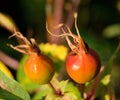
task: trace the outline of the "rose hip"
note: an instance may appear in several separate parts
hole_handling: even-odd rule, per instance
[[[32,81],[39,84],[44,84],[49,83],[53,76],[55,71],[55,67],[53,61],[48,57],[42,54],[35,40],[31,38],[30,41],[26,40],[28,39],[24,37],[21,33],[17,32],[16,32],[10,37],[15,36],[19,38],[20,40],[21,38],[24,43],[25,44],[19,45],[15,47],[14,46],[10,44],[9,46],[14,49],[24,54],[30,55],[29,56],[24,65],[24,71],[27,77]]]
[[[66,62],[66,68],[69,75],[74,81],[78,83],[83,84],[86,82],[90,81],[92,79],[96,76],[100,69],[100,61],[99,57],[95,51],[93,49],[89,48],[87,52],[81,50],[80,49],[78,53],[76,53],[73,51],[71,51],[67,57]]]
[[[71,52],[68,55],[66,61],[66,66],[67,72],[72,79],[76,82],[81,84],[85,84],[84,83],[89,81],[93,79],[99,72],[101,65],[100,59],[97,53],[92,49],[88,47],[87,43],[85,43],[85,42],[80,35],[77,25],[77,13],[74,14],[75,20],[75,26],[77,33],[77,35],[73,34],[69,28],[66,24],[60,24],[55,28],[59,28],[61,27],[64,34],[58,35],[53,34],[53,33],[48,30],[48,27],[46,27],[49,33],[50,34],[57,37],[65,37],[67,41],[70,48],[71,48]],[[70,37],[72,37],[73,41],[73,44],[69,38]]]

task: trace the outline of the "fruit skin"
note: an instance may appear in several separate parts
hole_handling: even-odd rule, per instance
[[[13,76],[9,69],[5,66],[3,62],[0,61],[0,70],[3,72],[9,77],[13,79]]]
[[[84,84],[84,83],[89,81],[93,79],[98,73],[100,69],[101,64],[100,61],[98,54],[92,49],[90,47],[87,52],[87,53],[83,50],[79,50],[79,54],[78,52],[77,54],[72,51],[71,51],[67,57],[66,62],[66,69],[70,77],[76,82],[80,84]]]
[[[31,54],[25,63],[24,68],[25,73],[29,79],[36,83],[41,84],[45,84],[49,82],[52,78],[54,74],[55,70],[54,65],[51,59],[44,55],[40,54],[39,55],[36,53],[32,53],[34,54]]]

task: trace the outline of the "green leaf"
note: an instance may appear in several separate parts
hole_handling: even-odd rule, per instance
[[[60,97],[54,94],[50,94],[46,96],[45,100],[62,100],[58,98]]]
[[[65,92],[66,86],[68,84],[68,80],[63,81],[65,80],[61,81],[59,84],[60,88],[63,93]]]
[[[21,98],[18,98],[20,97],[13,95],[15,94],[12,94],[9,92],[1,88],[0,89],[0,98],[3,98],[1,99],[0,100],[25,100]]]
[[[56,77],[55,75],[53,79],[51,82],[53,84],[54,88],[59,89],[60,89],[60,90],[62,93],[62,95],[59,95],[55,94],[51,87],[48,86],[50,85],[43,85],[39,88],[39,92],[36,94],[34,96],[32,100],[39,100],[37,99],[42,100],[82,100],[81,94],[76,86],[73,86],[75,85],[71,82],[70,82],[67,80],[59,82]]]
[[[109,74],[105,76],[101,79],[101,83],[104,85],[108,85],[110,83],[111,75]]]
[[[30,100],[30,96],[29,95],[26,91],[19,83],[12,79],[8,77],[1,71],[0,72],[0,87],[5,90],[7,90],[3,92],[7,93],[5,92],[8,91],[10,92],[6,94],[6,95],[10,93],[24,100]],[[2,96],[2,92],[0,92],[1,97]],[[11,99],[14,100],[16,99]]]
[[[113,39],[112,41],[104,38],[99,38],[96,36],[91,35],[93,34],[86,34],[88,35],[83,34],[84,39],[90,48],[94,49],[98,54],[100,56],[101,62],[102,65],[106,63],[107,61],[108,63],[108,60],[111,56],[115,50],[117,45],[115,41]]]
[[[73,92],[68,92],[70,93],[66,93],[65,96],[71,98],[69,99],[67,100],[84,100],[80,97],[79,99],[78,96]],[[64,100],[66,100],[65,98]]]
[[[103,35],[108,38],[112,38],[115,37],[120,36],[120,24],[115,24],[110,26],[109,26],[106,28],[105,29],[103,32]]]
[[[72,94],[71,96],[75,95],[73,96],[75,97],[79,100],[81,100],[82,99],[80,91],[79,91],[77,86],[75,86],[72,82],[68,82],[67,86],[66,84],[65,92],[69,95],[69,93]]]
[[[39,100],[37,99],[41,100],[45,100],[43,99],[49,94],[53,93],[53,92],[50,87],[46,84],[47,85],[41,85],[40,89],[39,87],[39,92],[34,95],[32,99],[33,100]]]
[[[104,99],[105,100],[110,100],[110,95],[109,94],[105,94]]]

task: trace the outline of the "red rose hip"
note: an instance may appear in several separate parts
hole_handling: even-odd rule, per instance
[[[66,66],[67,72],[72,79],[76,82],[80,84],[84,84],[84,83],[89,81],[93,79],[98,73],[100,69],[101,65],[101,63],[98,55],[93,49],[89,48],[87,44],[84,41],[80,35],[77,25],[77,13],[74,14],[75,20],[75,26],[77,33],[77,35],[73,34],[69,28],[66,24],[60,24],[55,28],[59,28],[62,27],[62,32],[65,34],[57,35],[54,34],[48,30],[48,27],[46,27],[49,33],[54,36],[59,37],[65,37],[67,41],[70,48],[71,48],[71,52],[68,55],[66,61]],[[71,39],[68,38],[72,36],[73,42],[72,44]]]
[[[69,75],[75,82],[82,84],[84,84],[84,83],[89,81],[95,77],[98,72],[99,72],[100,68],[101,64],[100,66],[100,61],[99,57],[96,52],[92,49],[88,49],[88,51],[87,52],[80,50],[79,51],[76,55],[76,53],[73,52],[75,51],[70,52],[66,60],[66,68]]]

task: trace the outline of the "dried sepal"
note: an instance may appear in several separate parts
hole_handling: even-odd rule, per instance
[[[65,37],[68,44],[72,51],[73,51],[78,54],[80,49],[84,50],[86,54],[87,52],[87,48],[89,47],[86,47],[86,44],[82,38],[80,34],[79,30],[77,26],[77,13],[74,13],[75,23],[75,30],[76,28],[77,35],[73,34],[70,29],[66,24],[62,23],[54,27],[56,29],[60,28],[62,32],[62,34],[58,35],[55,34],[51,32],[50,31],[48,28],[47,22],[46,25],[47,32],[53,36],[57,37],[61,37],[61,38]],[[74,43],[71,42],[69,38],[70,37],[74,38],[73,39],[73,41]]]
[[[15,29],[14,32],[15,30],[14,34],[9,37],[9,39],[13,37],[16,37],[22,40],[24,44],[19,45],[15,46],[11,45],[13,44],[8,44],[8,46],[9,46],[15,50],[20,52],[24,54],[29,54],[29,55],[33,53],[35,53],[39,54],[40,52],[40,50],[35,40],[36,39],[31,38],[30,41],[25,37],[21,34],[23,33],[17,32]]]

